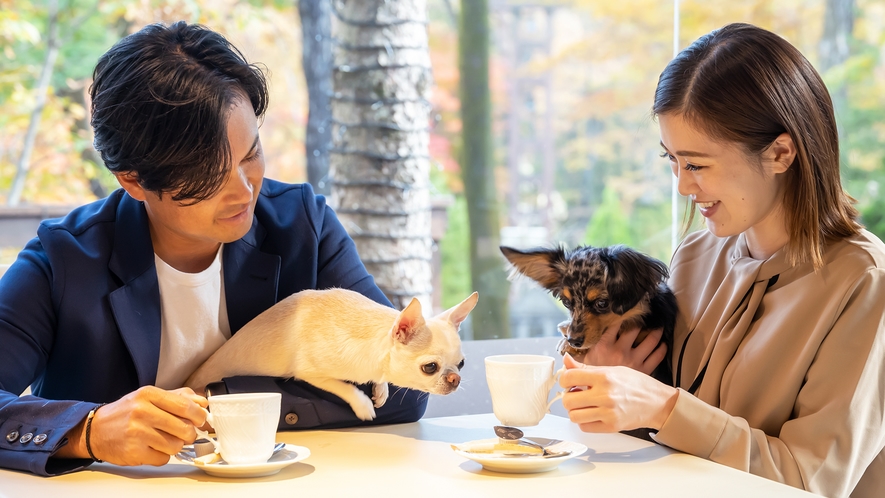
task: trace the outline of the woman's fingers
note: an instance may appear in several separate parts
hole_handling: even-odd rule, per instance
[[[663,328],[658,328],[650,331],[640,344],[633,348],[640,357],[644,359],[650,355],[660,343],[663,332]]]
[[[611,367],[587,367],[565,371],[560,378],[560,384],[566,388],[573,386],[588,386],[585,390],[576,392],[568,391],[562,396],[562,403],[568,412],[571,420],[581,425],[582,430],[590,432],[610,432],[633,429],[643,427],[660,428],[672,410],[678,391],[637,370],[621,366]],[[649,362],[660,361],[658,354],[663,359],[663,353],[656,350],[649,358]],[[662,346],[661,351],[665,352],[667,346]]]
[[[659,342],[657,346],[651,354],[646,359],[642,366],[639,370],[649,375],[665,360],[668,350],[667,345],[663,342]]]

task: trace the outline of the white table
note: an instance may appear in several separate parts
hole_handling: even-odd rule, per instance
[[[0,470],[0,497],[30,497],[49,496],[93,498],[107,496],[123,498],[158,497],[239,497],[272,498],[287,496],[310,497],[480,497],[540,497],[544,496],[627,497],[795,497],[815,495],[621,434],[584,434],[565,418],[549,415],[538,426],[525,431],[528,436],[546,437],[581,442],[590,448],[584,455],[564,462],[556,470],[538,474],[507,474],[484,471],[481,466],[454,453],[449,444],[495,437],[492,428],[497,422],[492,414],[428,418],[412,424],[307,432],[279,432],[278,440],[309,448],[312,456],[269,477],[238,479],[212,477],[193,467],[174,463],[161,467],[119,467],[108,464],[95,464],[85,471],[47,479],[24,473]]]

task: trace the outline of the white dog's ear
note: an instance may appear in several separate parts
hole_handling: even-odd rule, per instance
[[[409,304],[398,316],[392,328],[391,333],[396,341],[402,344],[407,345],[415,337],[416,333],[423,329],[426,323],[422,313],[421,305],[417,298],[413,298]]]
[[[446,320],[450,323],[457,329],[475,307],[478,301],[478,292],[473,292],[470,296],[457,305],[447,310],[439,315],[438,318]]]

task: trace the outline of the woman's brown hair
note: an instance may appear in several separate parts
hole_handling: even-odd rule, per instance
[[[837,130],[831,98],[819,74],[798,50],[776,34],[748,24],[735,23],[707,33],[677,55],[662,72],[656,89],[653,110],[655,116],[667,114],[680,115],[715,139],[737,144],[751,157],[758,157],[783,132],[789,133],[796,147],[797,155],[786,176],[784,199],[788,235],[787,256],[792,265],[811,262],[816,270],[823,266],[823,249],[827,242],[855,235],[861,228],[852,198],[842,189],[839,171],[839,148]]]

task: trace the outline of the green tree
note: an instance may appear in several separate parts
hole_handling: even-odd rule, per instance
[[[616,244],[623,244],[635,247],[637,245],[631,227],[630,220],[626,213],[619,195],[611,185],[607,185],[603,191],[601,204],[597,208],[589,222],[584,240],[585,244],[596,246],[604,246]]]
[[[459,31],[459,54],[463,151],[461,163],[470,227],[470,258],[471,278],[474,289],[479,293],[479,302],[471,315],[474,338],[481,339],[509,337],[508,289],[509,285],[504,269],[503,258],[499,255],[500,226],[494,176],[491,100],[489,82],[489,23],[488,2],[484,0],[471,0],[461,4]]]

